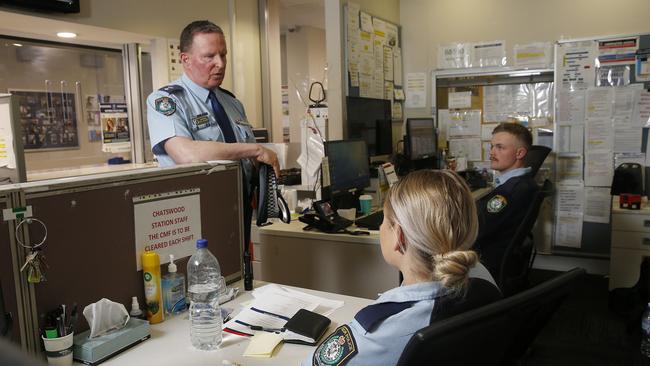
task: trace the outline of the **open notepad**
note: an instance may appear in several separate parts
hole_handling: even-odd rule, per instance
[[[224,331],[241,336],[251,336],[256,331],[276,332],[281,335],[285,342],[294,343],[315,344],[321,336],[328,328],[330,321],[327,317],[336,309],[343,305],[343,301],[334,301],[295,290],[281,287],[277,285],[268,285],[253,291],[255,299],[252,303],[244,308],[233,318],[224,324]]]

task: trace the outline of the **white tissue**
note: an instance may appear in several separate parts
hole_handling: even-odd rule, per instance
[[[105,334],[113,330],[119,329],[125,326],[129,320],[129,315],[124,305],[102,298],[102,299],[85,307],[83,313],[90,327],[90,334],[89,338],[97,337]]]

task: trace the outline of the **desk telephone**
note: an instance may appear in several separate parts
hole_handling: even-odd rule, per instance
[[[333,209],[329,201],[322,200],[314,202],[313,206],[315,213],[308,213],[299,218],[300,221],[308,225],[307,228],[315,228],[328,233],[333,233],[342,232],[349,226],[353,224],[352,221],[342,217]]]
[[[259,167],[259,178],[257,218],[256,226],[264,226],[269,225],[268,218],[280,218],[283,223],[290,223],[290,211],[277,186],[277,179],[273,168],[269,165],[261,163]]]

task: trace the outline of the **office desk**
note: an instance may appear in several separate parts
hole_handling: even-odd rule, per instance
[[[200,365],[221,366],[224,359],[246,366],[263,365],[278,365],[287,366],[296,365],[315,350],[315,346],[310,346],[291,344],[280,344],[276,349],[272,358],[262,358],[242,357],[249,343],[249,338],[236,336],[225,332],[221,347],[217,350],[211,351],[203,351],[195,349],[190,342],[188,311],[163,322],[151,326],[151,338],[120,354],[102,364],[109,366],[154,365]],[[339,325],[349,322],[360,309],[370,304],[370,300],[336,294],[297,288],[307,293],[331,299],[344,301],[344,306],[336,310],[330,317],[332,323],[326,334],[330,333]],[[223,305],[237,309],[239,305],[254,299],[249,292],[243,292],[234,300]],[[239,283],[238,287],[243,288],[243,283]],[[256,287],[263,285],[256,282]]]
[[[354,236],[347,234],[328,234],[317,231],[304,231],[305,224],[296,220],[288,224],[278,223],[260,228],[254,228],[255,258],[261,263],[255,275],[265,281],[372,299],[376,299],[378,294],[399,285],[399,272],[384,261],[379,243],[379,232],[370,230],[370,235]],[[471,192],[477,200],[490,192],[492,188],[484,188]]]

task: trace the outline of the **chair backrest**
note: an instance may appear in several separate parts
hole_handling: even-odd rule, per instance
[[[431,316],[431,324],[437,324],[443,322],[447,319],[454,318],[461,314],[477,309],[488,304],[496,302],[502,298],[500,291],[494,284],[485,280],[476,278],[470,278],[466,291],[462,296],[452,294],[436,299]],[[417,364],[425,360],[438,362],[439,356],[429,350],[429,342],[422,338],[414,339],[423,330],[419,330],[411,339],[402,354],[397,365],[408,365]],[[493,326],[498,327],[497,322]]]
[[[520,291],[525,287],[534,249],[534,243],[531,237],[531,233],[538,216],[544,198],[551,194],[553,187],[552,183],[547,179],[542,186],[536,193],[523,219],[507,247],[502,258],[501,264],[497,278],[497,282],[504,296],[506,297]]]
[[[10,332],[13,324],[11,314],[6,311],[2,286],[0,282],[0,337],[4,337],[8,338],[12,337]]]
[[[526,167],[531,167],[531,174],[534,178],[539,169],[550,152],[551,148],[541,145],[532,145],[525,158],[524,159],[524,163]]]
[[[513,296],[443,320],[437,321],[415,333],[407,344],[398,362],[398,366],[415,365],[443,365],[448,364],[471,365],[475,364],[486,365],[501,365],[505,359],[511,360],[520,359],[523,355],[522,349],[526,350],[571,290],[571,284],[584,273],[583,269],[576,268],[559,276]]]

